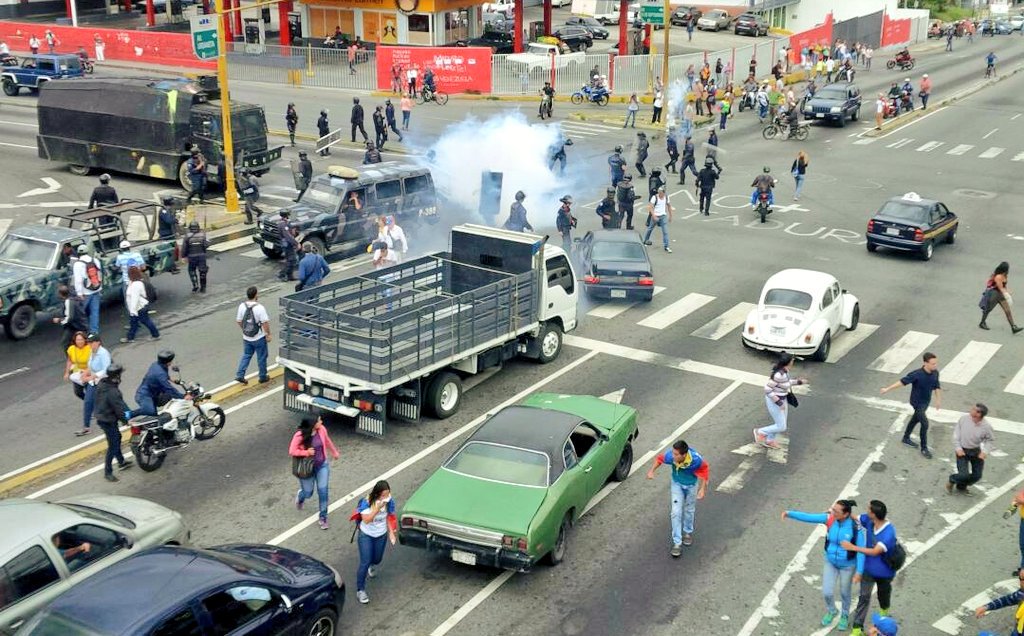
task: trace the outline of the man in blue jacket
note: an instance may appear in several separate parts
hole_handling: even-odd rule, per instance
[[[298,266],[298,283],[296,287],[296,291],[320,285],[325,277],[330,273],[330,269],[325,259],[319,254],[314,246],[311,242],[306,242],[302,244],[303,255]]]
[[[869,512],[860,516],[860,523],[864,530],[859,535],[857,546],[845,540],[840,546],[845,549],[857,552],[857,573],[854,577],[854,582],[861,582],[858,601],[854,614],[852,636],[863,636],[863,631],[873,591],[877,584],[881,617],[887,617],[891,603],[892,581],[896,572],[889,566],[885,558],[886,552],[892,552],[896,549],[897,537],[895,528],[887,521],[887,506],[879,500],[872,500],[869,504]]]
[[[175,356],[174,352],[167,350],[159,352],[157,361],[150,365],[135,395],[135,400],[139,407],[135,414],[157,415],[157,407],[166,404],[169,400],[183,398],[184,394],[169,380],[169,367]]]
[[[672,542],[671,556],[677,558],[682,554],[682,546],[690,546],[693,542],[694,523],[697,499],[704,499],[709,478],[709,465],[696,450],[690,448],[684,440],[678,440],[673,444],[672,448],[656,456],[654,463],[647,473],[647,479],[653,479],[656,470],[663,464],[669,464],[672,473],[671,486],[671,504],[670,515]]]

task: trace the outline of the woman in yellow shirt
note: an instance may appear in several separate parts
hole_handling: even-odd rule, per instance
[[[79,331],[72,336],[71,343],[67,350],[67,362],[63,379],[72,382],[75,395],[80,399],[84,399],[84,389],[85,381],[82,376],[88,370],[88,363],[91,353],[91,349],[86,341],[86,337],[83,332]]]

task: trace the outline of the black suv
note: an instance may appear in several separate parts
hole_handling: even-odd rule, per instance
[[[460,41],[457,45],[477,47],[487,47],[491,49],[494,54],[509,54],[514,52],[514,38],[513,34],[495,30],[490,31],[484,31],[480,37],[471,39],[467,41]]]
[[[694,7],[681,6],[675,9],[670,16],[670,24],[684,27],[691,18],[694,22],[694,26],[696,27],[696,22],[702,15],[702,11]]]
[[[734,33],[737,35],[751,35],[756,36],[768,34],[769,27],[766,21],[756,14],[745,13],[736,18],[734,24]]]
[[[835,83],[824,86],[815,93],[814,97],[806,101],[803,107],[804,118],[808,120],[821,120],[838,123],[841,127],[846,125],[847,119],[854,121],[858,120],[862,100],[860,91],[855,85],[844,83]]]
[[[588,29],[581,26],[569,25],[564,25],[559,27],[550,34],[563,42],[573,51],[585,51],[593,45],[593,37]]]
[[[591,17],[572,16],[566,20],[566,25],[582,27],[588,31],[594,39],[600,39],[605,40],[609,38],[609,31],[601,25],[599,21]]]

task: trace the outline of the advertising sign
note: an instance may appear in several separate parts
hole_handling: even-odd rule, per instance
[[[491,89],[492,51],[484,47],[418,47],[380,46],[376,49],[377,71],[377,88],[384,91],[391,87],[392,68],[397,65],[402,79],[410,67],[416,67],[420,83],[427,67],[433,71],[437,90],[448,94],[467,92],[490,93]]]

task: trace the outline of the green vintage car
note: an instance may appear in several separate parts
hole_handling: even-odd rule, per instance
[[[507,407],[492,416],[408,499],[400,514],[399,540],[405,545],[441,552],[460,563],[526,571],[543,557],[554,566],[564,559],[569,530],[591,500],[610,478],[620,482],[628,476],[633,460],[632,442],[638,436],[637,413],[633,408],[590,396],[543,394],[533,394],[523,405]]]

